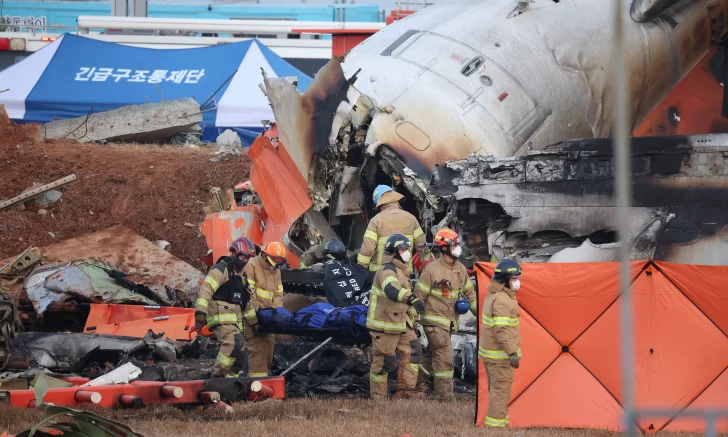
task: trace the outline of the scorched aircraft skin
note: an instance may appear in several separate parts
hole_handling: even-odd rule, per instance
[[[519,157],[569,139],[605,138],[612,134],[612,5],[602,0],[537,0],[531,3],[508,0],[454,0],[432,6],[387,26],[350,51],[344,59],[334,58],[320,70],[305,94],[301,96],[289,78],[264,78],[263,89],[271,103],[277,123],[277,137],[306,183],[312,206],[291,228],[289,242],[295,252],[324,239],[324,234],[307,215],[323,216],[351,249],[359,248],[366,223],[372,217],[371,192],[378,183],[390,184],[409,198],[402,206],[418,214],[424,229],[447,224],[460,228],[457,208],[465,199],[428,192],[427,185],[434,167],[452,160]],[[728,0],[623,1],[630,99],[630,123],[635,130],[726,33]],[[559,230],[539,216],[531,216],[532,232]],[[612,242],[614,225],[612,216],[603,225],[602,242]],[[559,220],[583,222],[577,201],[573,211]],[[573,230],[566,233],[580,246],[589,235]],[[614,201],[603,190],[593,193],[602,203]],[[493,203],[497,200],[481,193],[473,196]],[[667,138],[664,146],[667,150],[676,140]],[[711,180],[719,174],[700,176]],[[654,150],[663,148],[656,140]],[[594,257],[585,253],[584,262]]]

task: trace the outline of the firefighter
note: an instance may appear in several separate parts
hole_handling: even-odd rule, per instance
[[[462,253],[460,236],[451,228],[443,228],[434,236],[433,251],[441,253],[439,257],[424,268],[416,283],[415,292],[425,305],[425,311],[419,318],[429,342],[419,377],[419,386],[426,386],[427,377],[425,371],[429,372],[434,379],[434,393],[436,398],[447,401],[454,399],[453,386],[453,347],[450,335],[459,329],[459,314],[456,310],[456,304],[462,293],[469,303],[469,310],[475,315],[477,311],[477,300],[475,290],[464,265],[458,259]]]
[[[324,262],[323,244],[319,244],[312,246],[307,250],[304,253],[301,257],[300,265],[299,269],[306,269],[311,267],[316,264]]]
[[[426,243],[424,234],[418,221],[412,214],[400,208],[399,201],[405,197],[394,191],[390,187],[383,185],[378,185],[374,191],[373,196],[375,207],[381,211],[371,219],[365,232],[361,247],[357,257],[357,263],[373,272],[378,271],[382,264],[383,250],[388,237],[393,234],[398,233],[403,235],[410,241],[414,240],[414,244],[419,247]],[[412,262],[410,258],[406,263],[406,270],[409,275],[413,272]],[[410,253],[413,249],[411,244]]]
[[[508,418],[508,407],[514,375],[514,369],[518,369],[521,357],[519,319],[520,314],[518,306],[517,293],[520,287],[521,266],[512,259],[503,259],[496,265],[493,277],[488,287],[488,293],[483,304],[482,323],[478,356],[484,363],[488,379],[489,401],[485,425],[491,427],[507,427],[509,423]]]
[[[244,270],[247,275],[250,286],[257,301],[258,309],[267,308],[280,308],[283,304],[283,289],[280,268],[285,262],[287,254],[285,246],[280,242],[271,242],[263,247],[260,254],[254,258],[246,265]],[[269,376],[271,368],[275,343],[275,335],[260,333],[255,329],[245,331],[245,339],[247,348],[249,352],[249,377],[262,377]]]
[[[255,246],[249,239],[242,237],[233,241],[229,248],[230,256],[221,257],[208,274],[200,287],[195,306],[195,330],[199,332],[206,323],[213,332],[221,346],[213,370],[212,377],[238,377],[244,361],[243,352],[244,340],[242,332],[244,332],[243,317],[248,325],[254,329],[258,323],[256,312],[256,302],[250,291],[244,270],[250,258],[256,255]]]
[[[408,327],[408,309],[413,306],[417,313],[424,312],[424,304],[411,290],[411,283],[406,269],[407,263],[411,258],[411,243],[403,234],[392,234],[385,242],[383,250],[383,265],[376,273],[371,291],[371,298],[366,324],[372,338],[372,362],[370,370],[370,397],[375,398],[384,398],[388,391],[387,381],[389,372],[397,370],[397,389],[394,397],[423,397],[415,389],[422,352],[421,344],[413,329]],[[399,365],[396,364],[396,351],[400,352]]]

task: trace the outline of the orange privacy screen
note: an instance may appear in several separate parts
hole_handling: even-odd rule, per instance
[[[622,430],[622,393],[620,336],[619,263],[536,263],[525,265],[518,297],[521,310],[521,330],[523,357],[514,379],[509,413],[510,427],[559,427]],[[632,263],[633,340],[634,352],[635,402],[637,408],[685,409],[728,408],[728,266],[701,266],[638,261]],[[651,417],[639,420],[638,427],[646,432],[667,431],[703,431],[704,419],[676,417]],[[479,360],[476,425],[484,426],[488,402],[487,378],[483,364]],[[495,263],[477,263],[479,315]],[[728,432],[728,418],[718,421],[718,432]]]

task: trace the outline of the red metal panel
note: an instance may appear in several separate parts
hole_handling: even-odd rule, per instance
[[[85,327],[84,331],[94,331],[87,328],[92,327],[99,327],[105,325],[112,325],[116,323],[145,319],[151,319],[162,316],[185,315],[189,314],[191,310],[186,308],[174,307],[132,305],[116,304],[91,304],[90,311]]]
[[[261,245],[263,241],[262,219],[259,205],[248,205],[243,207],[231,206],[232,211],[224,211],[208,215],[200,226],[200,232],[205,236],[208,248],[213,249],[213,263],[221,257],[229,254],[229,247],[231,242],[240,237],[248,237],[255,245]]]
[[[104,407],[118,407],[127,405],[131,397],[136,397],[142,399],[144,405],[165,404],[196,404],[201,402],[200,393],[205,390],[205,380],[196,380],[194,381],[156,382],[146,381],[136,381],[129,384],[106,386],[58,388],[49,389],[42,401],[58,405],[77,406],[83,404],[85,399],[93,398],[98,401],[96,405]],[[16,390],[9,392],[11,406],[25,408],[34,408],[36,402],[34,390]],[[274,399],[285,399],[285,377],[273,377],[269,378],[256,379],[269,389],[264,390]],[[87,392],[81,397],[78,392]],[[87,393],[99,393],[93,396]]]

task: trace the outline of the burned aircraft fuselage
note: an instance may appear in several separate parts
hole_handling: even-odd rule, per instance
[[[316,76],[303,96],[287,78],[265,78],[265,92],[274,110],[280,142],[294,160],[296,169],[306,181],[312,209],[322,214],[351,250],[359,248],[367,221],[376,213],[371,204],[371,191],[379,184],[391,185],[408,198],[403,207],[416,214],[427,231],[447,219],[438,196],[427,194],[427,181],[433,166],[474,154],[485,158],[521,156],[567,139],[607,137],[612,131],[612,105],[611,34],[614,16],[601,0],[537,0],[521,11],[513,0],[454,0],[434,5],[385,27],[351,50],[344,59],[333,58]],[[634,130],[709,51],[712,45],[723,40],[728,28],[720,17],[728,13],[728,1],[643,2],[636,0],[623,5],[630,100],[629,123]],[[291,246],[305,248],[322,240],[305,216],[290,228]],[[591,218],[561,216],[563,220],[576,222],[566,232],[583,240],[578,223],[589,223]],[[606,233],[599,241],[612,238]]]
[[[448,199],[450,223],[464,233],[475,260],[488,260],[492,257],[514,256],[524,261],[578,262],[587,261],[617,261],[616,210],[612,139],[569,140],[518,158],[490,158],[475,156],[435,166],[427,192]],[[728,264],[728,133],[698,136],[634,138],[632,144],[632,207],[630,245],[632,258],[707,265]]]

